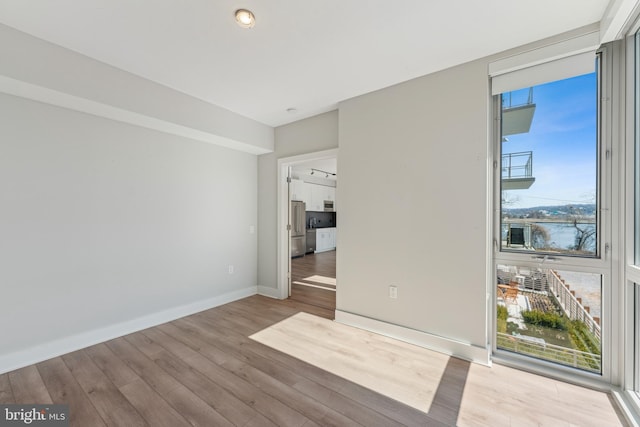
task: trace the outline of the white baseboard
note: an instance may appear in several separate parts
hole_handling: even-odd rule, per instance
[[[22,350],[0,356],[0,374],[8,372],[65,354],[138,331],[164,323],[256,294],[258,289],[255,285],[243,289],[227,293],[204,300],[191,303],[161,311],[123,322],[44,343]]]
[[[463,359],[486,366],[491,366],[490,351],[489,349],[423,332],[354,314],[338,310],[335,310],[335,319],[337,322],[352,326],[389,337],[432,350]]]
[[[261,295],[276,299],[282,299],[280,292],[277,288],[273,288],[264,286],[258,286],[257,292],[260,296]]]

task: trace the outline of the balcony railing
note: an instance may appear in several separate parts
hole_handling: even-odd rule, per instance
[[[547,343],[542,344],[532,340],[527,337],[510,335],[498,332],[497,335],[497,346],[502,349],[511,351],[558,363],[569,366],[597,373],[601,373],[601,356],[599,355],[559,346]]]
[[[550,290],[569,318],[573,320],[578,320],[584,323],[590,332],[599,340],[601,339],[600,317],[593,317],[588,309],[577,299],[575,295],[554,270],[548,270],[547,275],[549,282]]]
[[[502,179],[502,186],[503,190],[509,190],[528,189],[535,181],[533,174],[532,160],[533,154],[532,150],[525,152],[521,152],[502,154],[502,161],[501,173]]]
[[[502,130],[501,135],[505,141],[509,139],[505,138],[510,135],[526,133],[530,131],[536,107],[536,105],[533,101],[533,88],[529,88],[528,94],[523,90],[502,94]]]
[[[525,106],[533,105],[533,87],[530,87],[526,97],[526,101],[523,101],[523,99],[520,95],[514,102],[513,97],[513,92],[509,92],[502,95],[502,109],[508,109]],[[524,91],[518,91],[519,94]]]
[[[532,171],[532,151],[525,152],[521,152],[502,154],[502,179],[523,178],[530,178],[533,176]]]

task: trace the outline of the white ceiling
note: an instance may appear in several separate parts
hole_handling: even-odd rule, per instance
[[[439,70],[599,21],[605,12],[609,0],[545,0],[525,1],[503,0],[403,0],[399,1],[381,0],[187,0],[0,0],[0,22],[117,67],[272,126],[276,126],[334,109],[340,101]],[[242,29],[235,24],[233,13],[237,8],[250,8],[258,21],[253,29]],[[287,113],[287,108],[297,108],[297,113]]]

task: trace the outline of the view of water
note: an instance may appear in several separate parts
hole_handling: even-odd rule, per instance
[[[545,222],[543,223],[534,223],[538,226],[546,229],[550,235],[549,243],[551,247],[559,249],[571,249],[575,247],[576,239],[578,232],[573,224],[569,223],[555,223]],[[595,252],[595,233],[593,238],[587,240],[583,250]],[[588,232],[594,232],[596,225],[594,224],[579,224],[578,226]]]
[[[545,230],[549,239],[546,243],[539,237],[533,236],[532,246],[537,249],[542,249],[546,247],[556,250],[574,250],[576,247],[576,238],[579,232],[572,223],[562,222],[537,222],[530,224]],[[577,224],[587,234],[593,234],[583,245],[582,250],[587,252],[591,252],[595,253],[596,247],[596,233],[595,235],[596,224]],[[507,226],[505,225],[502,231],[502,236],[503,240],[507,240]],[[515,221],[512,222],[512,226],[521,227],[524,225]],[[524,224],[525,228],[528,225]]]

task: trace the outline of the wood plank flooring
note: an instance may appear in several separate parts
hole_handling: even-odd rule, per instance
[[[490,368],[477,365],[420,347],[305,313],[299,313],[251,336],[255,340],[290,355],[427,413],[429,417],[447,425],[466,426],[513,426],[528,425],[569,426],[574,425],[600,427],[605,426],[623,426],[606,393],[589,390],[501,366]]]
[[[444,354],[430,351],[413,345],[304,313],[299,313],[251,336],[250,338],[316,366],[414,407],[425,412],[429,412],[439,381],[450,358]],[[366,350],[362,344],[366,342]]]
[[[336,291],[324,289],[322,288],[330,288],[335,289],[336,269],[336,250],[312,254],[308,254],[303,257],[293,258],[291,263],[292,281],[291,295],[290,299],[304,303],[328,309],[334,311],[336,306]]]
[[[531,408],[530,391],[578,396],[582,403],[587,401],[592,391],[502,367],[487,368],[474,366],[456,359],[448,359],[442,377],[424,378],[425,389],[432,390],[430,409],[425,413],[318,367],[252,340],[248,337],[299,312],[305,312],[329,319],[333,319],[333,311],[289,299],[280,301],[260,296],[254,296],[1,375],[0,376],[0,403],[69,403],[72,426],[307,426],[456,426],[456,419],[466,425],[539,425],[555,425],[541,415],[539,422],[529,416],[518,419],[524,407]],[[494,389],[514,393],[516,404],[506,404],[504,399],[496,399]],[[577,404],[562,409],[577,414],[585,408]],[[576,416],[574,425],[588,425],[589,420]],[[599,410],[612,411],[601,400]],[[469,382],[472,375],[477,375],[479,381]]]

